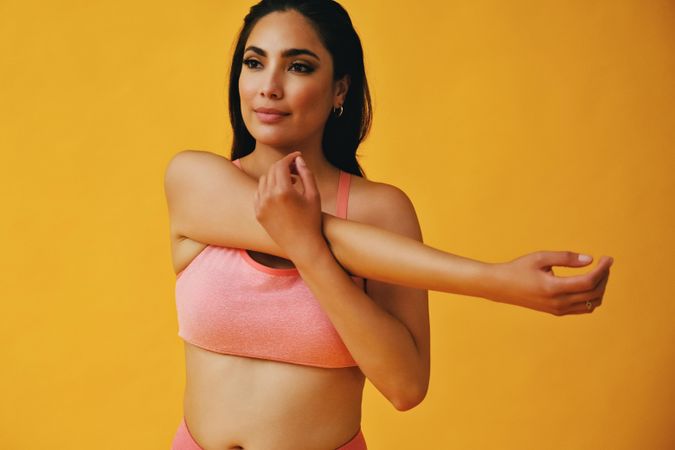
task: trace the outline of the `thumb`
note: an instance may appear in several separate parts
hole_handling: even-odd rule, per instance
[[[301,178],[306,196],[311,197],[318,196],[319,192],[313,175],[300,155],[295,160],[298,171]]]
[[[543,251],[539,253],[538,264],[541,267],[560,266],[577,267],[581,267],[590,264],[593,260],[592,256],[568,251]]]

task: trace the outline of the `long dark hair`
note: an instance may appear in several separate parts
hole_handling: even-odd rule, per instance
[[[313,25],[322,42],[333,58],[334,71],[332,79],[337,80],[348,74],[350,80],[350,86],[343,105],[343,114],[338,118],[334,114],[330,114],[325,126],[322,143],[324,156],[335,167],[358,176],[363,176],[364,172],[356,158],[356,152],[358,147],[368,134],[372,120],[372,105],[365,72],[361,42],[353,26],[347,11],[338,3],[332,0],[262,0],[251,8],[239,33],[231,65],[229,81],[229,105],[230,119],[233,130],[233,140],[231,150],[231,160],[251,154],[255,147],[255,140],[246,127],[241,114],[238,83],[242,68],[244,47],[252,29],[261,18],[272,12],[294,10],[304,15]]]

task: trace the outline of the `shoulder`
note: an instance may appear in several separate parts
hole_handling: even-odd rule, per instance
[[[169,204],[180,199],[186,200],[193,194],[205,191],[212,191],[221,187],[231,175],[239,170],[230,160],[221,155],[207,151],[195,150],[183,150],[172,156],[165,167],[164,174],[164,188]]]
[[[183,177],[198,174],[202,175],[204,171],[209,172],[214,172],[220,170],[230,162],[227,158],[211,152],[199,150],[183,150],[173,155],[168,162],[165,169],[165,181],[178,181]]]
[[[417,240],[422,241],[421,231],[418,218],[413,203],[409,197],[402,189],[390,184],[370,180],[352,175],[352,186],[350,190],[349,207],[349,219],[372,225],[410,237]]]

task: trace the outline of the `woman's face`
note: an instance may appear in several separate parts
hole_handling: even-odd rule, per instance
[[[320,143],[326,121],[334,106],[342,105],[346,91],[345,81],[333,82],[333,64],[331,56],[306,18],[295,10],[271,13],[260,19],[251,32],[244,48],[243,63],[239,83],[242,117],[248,130],[257,142],[276,147],[289,148],[314,141]]]

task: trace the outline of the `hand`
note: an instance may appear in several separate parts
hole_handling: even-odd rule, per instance
[[[487,298],[557,315],[580,314],[589,313],[601,305],[609,275],[609,270],[613,262],[613,258],[603,257],[592,271],[584,275],[565,277],[556,277],[552,270],[552,266],[582,267],[591,263],[592,258],[582,262],[577,253],[567,252],[538,251],[515,259],[509,262],[497,265],[497,291],[493,294],[488,294]],[[591,308],[586,305],[587,300],[592,303]]]
[[[294,263],[310,261],[322,250],[330,251],[322,232],[322,216],[320,195],[313,175],[300,156],[300,152],[296,151],[285,156],[270,167],[267,174],[263,174],[258,181],[258,190],[255,195],[254,207],[257,220],[267,231],[270,236],[286,253]],[[299,177],[290,173],[293,169],[297,170]]]

